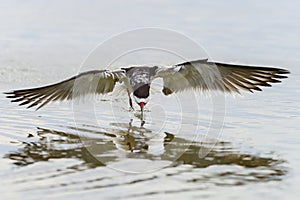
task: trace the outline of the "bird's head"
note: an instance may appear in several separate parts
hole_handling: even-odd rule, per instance
[[[149,99],[150,98],[139,98],[135,96],[134,95],[135,102],[140,106],[142,113],[144,109],[144,106],[148,103]]]

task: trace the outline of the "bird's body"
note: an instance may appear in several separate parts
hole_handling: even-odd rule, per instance
[[[142,67],[138,67],[122,68],[125,70],[126,74],[126,76],[129,80],[130,86],[127,86],[136,97],[143,98],[147,98],[149,95],[149,91],[152,79],[155,74],[156,67],[149,67],[146,66]]]
[[[8,98],[13,98],[12,102],[22,102],[18,105],[29,105],[28,108],[37,106],[37,110],[52,101],[59,101],[68,100],[89,94],[105,94],[113,91],[116,84],[124,84],[129,96],[129,103],[132,108],[131,94],[135,101],[141,108],[143,119],[143,109],[149,100],[151,83],[155,78],[162,78],[163,82],[162,94],[169,95],[175,92],[180,92],[191,89],[202,91],[209,91],[213,90],[223,92],[238,93],[242,90],[253,92],[252,90],[256,90],[261,91],[260,86],[272,86],[268,83],[273,83],[282,82],[277,79],[288,78],[282,74],[290,73],[286,70],[277,68],[250,66],[210,62],[205,59],[187,62],[171,66],[142,66],[126,67],[116,71],[102,70],[95,70],[81,73],[71,78],[55,84],[47,86],[29,89],[18,90],[6,93]]]

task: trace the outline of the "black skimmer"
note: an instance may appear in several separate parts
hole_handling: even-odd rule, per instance
[[[27,89],[17,90],[5,93],[8,98],[12,98],[12,102],[20,102],[19,106],[28,104],[28,108],[37,106],[37,110],[52,101],[59,101],[68,100],[89,94],[105,94],[113,91],[117,83],[125,85],[129,98],[129,105],[132,107],[131,95],[133,95],[135,102],[140,106],[141,112],[141,120],[143,121],[144,106],[149,102],[151,82],[157,78],[162,78],[163,82],[162,94],[169,95],[173,93],[191,89],[202,91],[209,91],[213,90],[223,92],[238,93],[242,90],[253,92],[253,90],[261,91],[260,86],[265,86],[270,87],[270,83],[275,83],[282,82],[278,79],[287,78],[288,70],[278,68],[240,65],[215,62],[211,62],[206,59],[202,59],[178,64],[171,66],[137,66],[121,68],[120,70],[111,71],[107,70],[95,70],[81,73],[64,81],[54,84],[42,87]]]

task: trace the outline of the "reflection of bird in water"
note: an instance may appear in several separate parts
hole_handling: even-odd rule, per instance
[[[165,133],[155,133],[150,129],[148,129],[142,126],[136,126],[132,125],[132,118],[128,124],[124,123],[111,123],[110,125],[113,127],[118,127],[123,129],[123,131],[115,131],[118,129],[112,129],[111,131],[116,133],[114,138],[113,141],[118,149],[126,151],[129,151],[137,153],[146,153],[144,152],[153,153],[153,148],[156,152],[163,152],[163,142],[165,137]],[[161,151],[158,150],[160,149]]]
[[[149,147],[146,142],[148,139],[149,138],[145,137],[144,133],[149,132],[151,132],[151,130],[148,130],[142,126],[140,127],[132,126],[132,119],[129,123],[127,130],[127,132],[123,131],[125,132],[121,134],[116,134],[116,138],[114,140],[117,147],[117,148],[122,149],[123,149],[126,151],[130,150],[132,152],[143,152],[147,151]],[[110,124],[113,126],[119,125],[121,124]]]
[[[140,138],[138,134],[129,134],[123,138],[119,147],[126,147],[128,153],[121,155],[130,158],[134,158],[164,161],[171,161],[180,164],[188,164],[198,168],[205,168],[214,165],[236,165],[248,168],[257,168],[254,174],[244,175],[242,176],[259,177],[257,181],[268,180],[274,180],[277,176],[277,179],[286,174],[286,170],[279,164],[286,162],[283,160],[275,159],[273,155],[260,157],[259,154],[243,153],[238,149],[234,149],[230,142],[217,141],[215,140],[209,141],[205,144],[199,143],[182,138],[179,138],[170,133],[164,133],[164,139],[156,142],[161,142],[164,149],[163,153],[159,155],[153,155],[148,152],[146,148],[142,147],[141,153],[132,153],[125,145],[130,142],[133,145],[139,143]],[[84,161],[86,165],[92,168],[96,166],[104,166],[107,162],[111,163],[116,162],[120,159],[117,151],[116,139],[117,135],[121,135],[125,132],[99,132],[86,128],[69,127],[71,131],[59,131],[41,128],[38,128],[37,134],[38,140],[29,143],[23,142],[21,147],[17,151],[8,153],[5,157],[13,160],[16,165],[23,166],[42,161],[46,161],[50,159],[60,159],[58,158],[69,159],[76,158]],[[77,133],[72,133],[72,129],[82,132],[87,132],[98,135],[95,138],[90,137],[85,139],[84,144],[82,146],[83,138],[78,136]],[[199,157],[199,152],[202,148],[206,148],[211,141],[214,146],[206,157]],[[114,126],[126,127],[126,124],[114,124]],[[261,169],[267,169],[273,172],[269,174]],[[151,140],[144,140],[144,144],[150,146],[148,143]],[[136,151],[138,150],[138,146],[134,146]],[[261,175],[259,170],[262,170]],[[101,139],[99,135],[103,136]],[[251,181],[256,180],[252,178]],[[116,142],[110,142],[114,140]]]
[[[120,183],[132,187],[133,183],[142,184],[153,184],[152,180],[160,181],[171,176],[176,179],[181,180],[189,186],[191,182],[196,182],[201,184],[206,183],[218,186],[222,185],[229,186],[268,182],[272,183],[286,179],[288,172],[286,168],[286,160],[276,158],[276,153],[259,155],[261,154],[252,151],[244,152],[240,149],[234,149],[232,143],[221,141],[214,141],[215,146],[205,158],[198,157],[200,148],[205,148],[204,144],[194,142],[184,138],[180,138],[170,133],[165,133],[165,138],[161,141],[166,151],[160,155],[150,155],[147,150],[143,153],[121,152],[116,150],[116,146],[112,141],[116,136],[117,132],[101,132],[95,127],[85,126],[81,128],[75,127],[68,127],[68,129],[63,131],[53,130],[39,127],[36,133],[32,133],[34,137],[27,141],[21,141],[16,150],[10,150],[4,157],[18,166],[18,176],[11,174],[10,181],[18,186],[22,184],[32,188],[30,183],[43,182],[50,179],[52,188],[44,184],[40,187],[34,187],[32,190],[36,189],[41,190],[41,188],[49,190],[49,188],[68,189],[78,190],[79,187],[85,189],[90,188],[99,190],[104,187],[105,190],[110,187],[119,185],[123,175],[117,175],[102,167],[117,164],[123,165],[125,160],[138,161],[154,164],[161,163],[173,163],[162,170],[154,174],[138,176],[135,175],[136,179]],[[89,136],[95,135],[95,137],[86,137],[83,146],[82,139],[77,134],[89,133]],[[133,134],[131,140],[136,138],[138,134]],[[116,184],[107,184],[107,181],[111,181]],[[125,127],[125,124],[120,124],[121,128]],[[25,167],[32,164],[35,164],[30,167]],[[73,129],[77,129],[76,133]],[[195,190],[199,190],[197,186]]]
[[[163,78],[163,87],[162,91],[164,95],[169,95],[173,93],[191,89],[202,91],[209,91],[213,90],[217,91],[238,93],[242,90],[253,92],[252,90],[256,90],[261,91],[260,86],[272,86],[268,83],[274,83],[281,82],[277,79],[288,78],[282,75],[290,72],[286,70],[277,68],[249,66],[210,62],[205,59],[187,62],[171,66],[156,66],[152,67],[144,66],[125,67],[115,71],[103,70],[97,70],[85,72],[71,78],[55,84],[38,88],[18,90],[6,93],[8,98],[13,98],[12,102],[21,102],[20,105],[24,105],[29,104],[28,108],[38,106],[37,110],[52,101],[59,101],[68,100],[89,94],[105,94],[113,91],[116,83],[122,84],[127,91],[129,99],[130,106],[133,107],[131,97],[133,95],[135,102],[140,106],[141,112],[141,118],[143,122],[144,107],[149,100],[149,91],[152,81],[157,78]]]

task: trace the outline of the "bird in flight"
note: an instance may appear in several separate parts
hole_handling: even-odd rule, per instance
[[[278,68],[270,67],[251,66],[213,62],[206,59],[191,61],[169,66],[134,66],[121,68],[113,71],[107,70],[96,70],[84,72],[58,83],[46,86],[29,89],[23,89],[5,93],[12,102],[20,102],[19,106],[28,104],[27,108],[36,107],[39,109],[53,101],[58,101],[69,100],[90,94],[104,94],[112,92],[117,84],[122,84],[126,88],[129,99],[129,104],[132,109],[132,96],[141,109],[141,119],[143,122],[144,114],[144,106],[149,102],[151,82],[155,79],[160,78],[163,80],[162,94],[166,95],[187,90],[204,91],[218,91],[226,93],[238,93],[242,90],[250,92],[254,90],[261,91],[260,86],[271,87],[270,83],[277,83],[281,82],[279,79],[287,78],[288,70]]]

